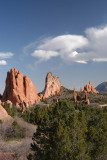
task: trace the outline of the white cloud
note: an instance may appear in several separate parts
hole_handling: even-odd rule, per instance
[[[85,31],[85,32],[90,43],[89,42],[90,46],[89,44],[89,49],[94,52],[91,56],[91,60],[94,61],[101,62],[102,60],[102,62],[106,61],[107,57],[107,26],[103,27],[97,28],[90,28]]]
[[[42,60],[48,60],[52,57],[58,56],[58,52],[54,51],[38,50],[35,50],[32,54],[33,57],[37,57],[41,59]]]
[[[86,64],[88,62],[84,61],[80,60],[81,61],[76,61],[77,63],[81,63]]]
[[[79,35],[70,35],[72,34],[58,36],[53,38],[48,38],[41,41],[40,40],[40,44],[36,45],[33,52],[32,52],[31,56],[36,57],[43,61],[44,60],[49,60],[50,58],[59,56],[62,60],[69,62],[83,63],[85,64],[89,62],[87,61],[102,62],[107,62],[107,26],[103,26],[105,27],[95,28],[89,28],[85,30],[85,36]],[[32,46],[30,45],[27,49]],[[34,43],[33,46],[34,48]]]
[[[0,65],[7,65],[7,62],[4,60],[0,60]]]
[[[74,50],[78,49],[83,48],[83,47],[88,45],[88,41],[85,37],[77,35],[61,35],[63,36],[58,36],[54,38],[50,38],[43,41],[42,44],[38,45],[36,50],[34,50],[34,51],[31,55],[39,58],[43,60],[48,60],[52,57],[55,56],[53,57],[59,56],[63,59],[68,61],[69,60],[75,57],[78,53],[78,52]]]
[[[78,55],[78,52],[75,51],[70,54],[69,55],[70,58],[74,57]]]
[[[4,59],[7,58],[11,58],[14,54],[11,52],[0,52],[0,56],[1,60],[3,57]]]
[[[107,58],[97,58],[93,59],[93,61],[98,62],[107,62]]]

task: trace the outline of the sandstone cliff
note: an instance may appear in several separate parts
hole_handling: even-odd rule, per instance
[[[42,94],[43,94],[43,98],[47,98],[56,94],[59,94],[61,89],[61,87],[62,85],[60,80],[58,76],[56,75],[57,76],[52,76],[52,74],[53,73],[49,72],[46,77],[45,84],[45,88]]]
[[[37,94],[36,88],[32,81],[31,81],[29,77],[25,76],[23,76],[23,74],[19,71],[18,71],[14,68],[13,67],[10,71],[10,72],[7,73],[6,84],[5,90],[3,94],[2,101],[4,102],[8,100],[9,100],[14,104],[31,104],[35,103],[39,101],[39,98]]]

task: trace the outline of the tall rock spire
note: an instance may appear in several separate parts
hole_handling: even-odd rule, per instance
[[[43,92],[43,97],[46,98],[47,98],[56,94],[59,94],[61,89],[61,87],[62,85],[60,80],[58,76],[56,75],[57,76],[52,76],[52,74],[53,73],[49,72],[46,77],[45,84],[45,88]]]
[[[32,81],[31,81],[29,77],[25,76],[23,76],[23,74],[19,71],[18,71],[14,68],[13,68],[9,71],[11,72],[7,72],[6,85],[5,90],[3,94],[2,101],[6,101],[9,100],[14,104],[31,103],[31,104],[35,103],[39,101],[39,98],[37,94],[36,88]]]

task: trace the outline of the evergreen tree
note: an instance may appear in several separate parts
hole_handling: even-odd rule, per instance
[[[46,109],[41,108],[35,109],[35,114],[37,119],[34,118],[34,123],[38,121],[38,126],[37,130],[34,134],[32,140],[33,138],[33,143],[31,144],[31,148],[34,154],[30,154],[28,157],[28,160],[106,160],[107,158],[107,110],[105,109],[100,109],[83,105],[76,104],[75,109],[74,107],[70,101],[71,100],[62,100],[57,103],[52,104],[49,108],[44,108]]]

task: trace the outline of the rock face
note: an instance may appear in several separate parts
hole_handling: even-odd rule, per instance
[[[12,68],[7,74],[6,85],[5,90],[3,94],[2,101],[4,102],[8,100],[12,102],[14,104],[23,104],[23,103],[27,104],[31,103],[32,104],[39,101],[39,98],[37,94],[36,88],[32,81],[31,81],[29,77],[25,76],[23,76],[23,74],[19,71],[18,71],[14,68]]]
[[[84,86],[84,91],[95,93],[98,94],[96,93],[100,93],[95,89],[94,88],[91,81],[88,82],[90,83]]]
[[[3,105],[0,105],[0,120],[4,121],[10,119],[12,118],[8,115],[8,114],[6,110],[1,106]]]
[[[74,92],[73,97],[75,104],[77,101],[77,92],[76,94],[75,89],[74,87]]]
[[[53,73],[49,72],[46,77],[45,86],[45,88],[43,92],[42,91],[43,95],[43,98],[47,98],[56,94],[59,94],[61,89],[61,87],[62,85],[60,80],[58,76],[56,75],[57,76],[52,76],[52,74]]]
[[[87,91],[85,91],[85,100],[89,106],[90,102],[87,94]]]
[[[81,86],[80,91],[81,94],[84,90],[83,90]]]

